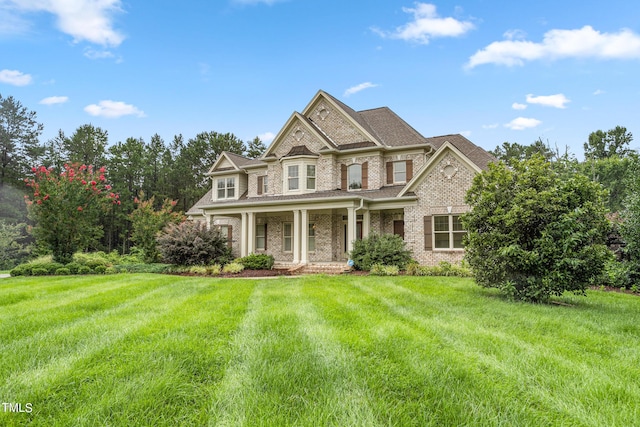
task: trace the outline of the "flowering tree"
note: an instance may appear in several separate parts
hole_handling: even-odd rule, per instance
[[[94,246],[104,232],[99,224],[99,218],[109,203],[120,205],[119,196],[111,191],[111,186],[106,183],[104,167],[96,170],[91,166],[75,164],[65,164],[63,172],[59,175],[44,167],[32,168],[35,177],[25,179],[25,183],[33,192],[25,197],[31,217],[36,223],[33,233],[37,240],[44,244],[53,252],[54,260],[61,263],[69,263],[75,251]]]
[[[185,217],[182,213],[172,212],[178,202],[167,199],[164,200],[162,205],[159,210],[154,209],[155,198],[153,196],[148,200],[144,200],[144,193],[140,191],[140,196],[135,198],[136,208],[130,215],[133,229],[131,239],[137,247],[143,250],[144,256],[146,262],[157,262],[160,257],[156,240],[158,233],[160,233],[164,227],[171,223],[177,224],[184,221]]]

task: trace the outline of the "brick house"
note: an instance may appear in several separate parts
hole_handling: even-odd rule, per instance
[[[357,112],[324,91],[319,91],[301,113],[294,112],[260,159],[250,159],[227,152],[222,153],[209,171],[213,188],[186,213],[190,219],[203,221],[225,234],[236,257],[258,252],[270,254],[281,264],[345,263],[353,241],[373,233],[383,234],[392,233],[402,236],[415,259],[425,265],[434,265],[441,261],[460,262],[464,252],[461,242],[463,232],[458,215],[469,209],[463,199],[475,174],[486,168],[494,157],[459,134],[425,138],[388,108],[384,107]]]

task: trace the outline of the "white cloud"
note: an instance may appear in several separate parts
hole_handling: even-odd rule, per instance
[[[90,59],[106,59],[113,58],[114,56],[113,52],[112,52],[108,50],[97,50],[89,48],[84,49],[84,56]]]
[[[512,108],[516,110],[523,110],[527,108],[527,106],[526,104],[522,104],[515,102],[512,104]]]
[[[594,94],[592,95],[601,95],[607,93],[603,90],[598,89],[592,93]]]
[[[29,85],[32,81],[32,76],[28,74],[23,73],[17,70],[12,70],[4,69],[0,71],[0,82],[10,84],[16,86],[24,86]]]
[[[510,122],[504,125],[506,127],[513,130],[522,130],[530,128],[534,128],[542,123],[542,121],[532,118],[517,117],[519,118],[514,119]]]
[[[379,85],[369,82],[365,82],[349,88],[345,91],[343,96],[347,97],[354,94],[366,89],[371,88],[377,87]]]
[[[465,67],[470,68],[489,63],[510,66],[523,65],[525,61],[529,61],[545,59],[577,58],[616,59],[635,59],[640,58],[640,36],[628,29],[623,29],[616,33],[602,33],[595,30],[590,26],[585,26],[580,29],[570,30],[551,30],[544,34],[543,42],[539,43],[523,40],[509,40],[494,42],[471,56]]]
[[[526,97],[527,103],[553,107],[562,109],[566,108],[566,103],[570,102],[570,100],[566,98],[564,94],[558,94],[546,96],[534,96],[529,93]]]
[[[39,103],[39,104],[48,105],[52,105],[65,103],[70,99],[66,96],[52,96],[42,99]]]
[[[85,107],[84,110],[91,115],[109,118],[116,118],[127,115],[134,115],[138,117],[146,117],[145,113],[134,106],[129,104],[125,104],[124,102],[108,100],[103,100],[96,104],[92,104]]]
[[[413,14],[413,21],[401,26],[390,32],[374,28],[372,30],[381,36],[386,38],[399,39],[424,44],[428,44],[431,38],[442,37],[455,37],[463,35],[474,28],[474,24],[468,21],[460,21],[454,18],[450,17],[443,18],[438,16],[435,5],[426,3],[415,3],[415,8],[402,8],[405,13]]]
[[[63,32],[72,36],[76,42],[85,40],[91,43],[107,46],[117,46],[122,43],[125,37],[122,33],[113,28],[113,15],[118,12],[122,12],[121,0],[2,0],[0,6],[4,9],[4,13],[9,13],[18,23],[20,19],[14,15],[29,12],[47,12],[56,16],[58,29]]]
[[[277,135],[271,132],[266,132],[264,133],[258,135],[258,136],[262,142],[263,142],[266,144],[270,143],[275,137]]]

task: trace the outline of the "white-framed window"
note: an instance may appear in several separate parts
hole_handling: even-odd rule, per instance
[[[308,234],[308,251],[310,252],[314,252],[316,248],[316,227],[315,223],[309,223]]]
[[[235,197],[235,178],[231,177],[232,178],[217,178],[217,199],[227,199]]]
[[[406,161],[397,161],[393,163],[393,183],[405,183],[407,176],[407,165]]]
[[[256,250],[266,250],[266,246],[267,242],[266,238],[267,234],[267,225],[265,224],[257,224],[256,227]]]
[[[459,215],[437,215],[433,217],[433,227],[434,249],[463,249],[462,239],[466,232],[463,227]]]
[[[360,189],[362,188],[362,165],[355,163],[347,166],[347,182],[349,190]]]
[[[293,249],[292,245],[293,241],[292,235],[293,233],[293,228],[292,223],[288,222],[283,224],[283,251],[286,252],[291,252]]]
[[[263,194],[267,194],[268,192],[268,175],[267,177],[266,175],[262,177],[262,192]]]
[[[288,191],[294,191],[299,189],[299,165],[288,165],[287,168],[287,187]]]
[[[306,167],[306,189],[309,190],[315,190],[316,188],[316,166],[314,165],[307,164]]]

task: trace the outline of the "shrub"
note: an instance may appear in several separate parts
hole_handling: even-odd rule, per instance
[[[115,267],[107,267],[105,271],[105,274],[114,274],[118,273],[118,272]]]
[[[91,274],[93,273],[92,269],[88,266],[80,266],[78,269],[78,270],[77,274],[84,275]]]
[[[222,269],[220,265],[218,264],[214,264],[206,267],[206,273],[209,275],[218,275],[220,274]]]
[[[203,275],[207,274],[207,268],[204,266],[191,266],[188,271],[190,272],[188,273]]]
[[[372,264],[370,271],[370,275],[383,276],[397,276],[399,273],[399,268],[394,265],[390,266],[386,266],[381,264]]]
[[[172,266],[168,264],[155,263],[151,264],[137,263],[139,264],[125,264],[115,265],[113,268],[116,273],[164,273],[169,272]]]
[[[236,260],[243,265],[245,269],[252,270],[268,270],[272,269],[275,261],[273,255],[261,254],[252,254]]]
[[[500,289],[511,298],[535,302],[543,302],[566,291],[581,293],[604,273],[605,262],[613,255],[604,244],[609,225],[605,215],[605,189],[585,176],[576,174],[567,179],[561,178],[541,156],[534,156],[531,160],[519,162],[508,168],[504,163],[490,164],[488,169],[477,175],[464,200],[473,208],[461,218],[467,232],[465,257],[474,272],[476,281],[480,286]]]
[[[65,267],[69,269],[70,273],[71,274],[76,275],[74,274],[78,274],[78,271],[82,265],[76,262],[72,262],[68,264]]]
[[[236,274],[241,272],[244,270],[244,266],[241,264],[237,262],[233,262],[228,264],[227,264],[223,267],[222,272],[226,274]]]
[[[129,264],[144,263],[144,251],[139,248],[134,246],[129,249],[129,253],[125,255],[120,256],[120,262],[118,263],[125,264]]]
[[[103,265],[99,265],[94,268],[95,273],[100,274],[105,274],[106,271],[108,267],[107,267]]]
[[[158,238],[158,248],[164,260],[168,263],[182,265],[205,265],[229,258],[231,251],[227,244],[226,239],[220,235],[220,233],[212,229],[207,229],[206,225],[199,222],[185,222],[178,225],[170,224],[165,228],[163,233]]]
[[[350,256],[354,263],[354,267],[359,270],[370,271],[372,264],[380,264],[388,266],[395,266],[400,269],[404,269],[411,259],[411,252],[405,248],[405,243],[401,237],[396,235],[375,235],[375,234],[354,242]]]
[[[473,277],[473,273],[464,263],[461,265],[452,264],[443,260],[436,266],[422,266],[417,263],[409,263],[406,271],[407,275],[416,276],[446,276],[469,277]]]
[[[70,271],[68,268],[62,267],[63,268],[58,268],[55,273],[55,275],[70,275]]]
[[[81,265],[87,266],[94,270],[100,266],[105,268],[114,265],[109,256],[105,252],[99,251],[98,252],[88,253],[75,253],[73,257],[73,262],[77,263]]]
[[[43,267],[34,267],[33,269],[32,267],[31,274],[33,276],[42,276],[49,275],[49,273],[47,269]]]

